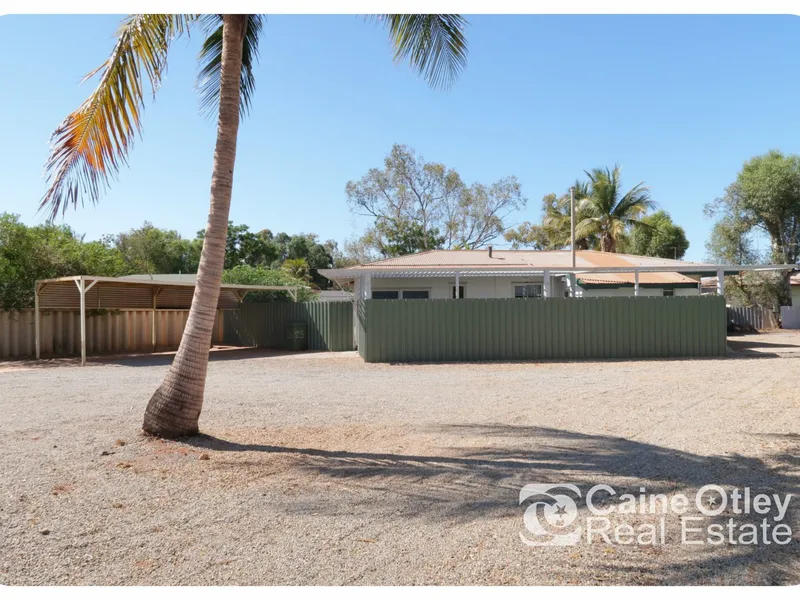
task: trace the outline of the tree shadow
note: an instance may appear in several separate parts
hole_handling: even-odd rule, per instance
[[[746,340],[736,340],[728,339],[728,345],[735,349],[762,348],[784,348],[790,351],[795,351],[791,349],[800,349],[800,343],[787,343],[765,342],[755,341],[750,339]]]
[[[635,493],[644,485],[648,494],[668,494],[714,484],[729,488],[751,487],[754,493],[798,494],[800,487],[797,456],[800,452],[800,437],[790,434],[773,434],[792,446],[789,451],[761,458],[734,454],[705,456],[618,437],[588,434],[542,427],[476,424],[435,426],[428,431],[458,443],[458,439],[483,440],[481,447],[452,446],[434,454],[366,452],[260,444],[243,444],[206,435],[184,440],[189,445],[214,451],[290,456],[293,468],[391,493],[395,511],[409,518],[455,523],[521,515],[518,492],[527,483],[573,483],[584,492],[597,483],[611,484],[618,494]],[[737,546],[724,552],[704,553],[691,563],[647,563],[651,577],[663,584],[697,584],[697,573],[737,574],[756,567],[764,579],[777,584],[796,583],[800,552],[796,539],[788,545]],[[784,521],[799,531],[797,499],[789,507]],[[738,522],[760,522],[765,515],[737,516]],[[261,468],[266,463],[256,456],[246,468]],[[315,510],[336,512],[337,508],[319,505]],[[585,498],[578,499],[578,510],[586,510]],[[730,515],[725,513],[709,519],[726,520]],[[608,570],[618,569],[620,565],[609,562]],[[616,501],[608,497],[599,504]],[[230,463],[219,468],[234,468]]]

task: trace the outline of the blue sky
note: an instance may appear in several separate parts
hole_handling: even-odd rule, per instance
[[[529,204],[512,222],[540,219],[540,199],[546,192],[563,192],[584,169],[620,163],[627,187],[643,180],[652,187],[653,198],[686,230],[691,243],[686,259],[702,260],[710,223],[703,215],[703,205],[721,194],[748,157],[775,148],[799,154],[800,18],[789,16],[471,16],[469,31],[470,51],[467,70],[450,93],[433,91],[405,67],[393,65],[385,31],[354,16],[271,16],[264,27],[255,106],[240,131],[231,219],[237,223],[291,233],[310,232],[341,243],[367,225],[348,213],[344,185],[380,163],[394,142],[407,144],[426,157],[457,169],[465,181],[489,183],[506,175],[517,175]],[[50,132],[91,90],[77,85],[82,75],[106,59],[119,18],[111,16],[7,16],[0,19],[0,176],[0,211],[18,212],[28,224],[42,222],[35,210],[44,190],[43,170]],[[144,117],[144,138],[136,143],[127,167],[99,205],[68,212],[66,222],[91,239],[140,225],[145,220],[191,237],[205,223],[215,126],[200,116],[193,88],[200,32],[176,44],[165,83]]]

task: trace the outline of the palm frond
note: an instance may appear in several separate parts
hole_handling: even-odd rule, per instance
[[[203,28],[208,34],[198,55],[200,68],[197,79],[196,88],[200,97],[200,110],[203,115],[210,118],[216,117],[219,105],[221,78],[222,46],[222,33],[223,25],[221,15],[208,14],[201,18]],[[243,43],[242,68],[240,87],[240,118],[244,118],[249,111],[255,87],[254,67],[258,60],[258,43],[264,20],[263,15],[249,14],[247,20]]]
[[[467,21],[461,15],[449,14],[388,14],[377,16],[377,20],[385,24],[395,51],[395,62],[407,60],[415,71],[424,77],[433,88],[449,89],[465,67],[468,48],[464,31]]]
[[[642,216],[650,210],[656,209],[656,203],[650,198],[650,188],[642,182],[630,189],[615,206],[615,215],[621,217]]]
[[[167,53],[172,40],[186,31],[196,15],[136,14],[125,18],[117,33],[117,41],[108,60],[85,77],[84,82],[99,73],[100,79],[97,88],[79,108],[67,116],[51,136],[51,151],[45,166],[48,187],[40,204],[40,210],[48,208],[51,219],[64,212],[70,204],[74,207],[86,197],[93,203],[97,202],[102,189],[108,186],[110,177],[116,175],[121,164],[127,164],[127,154],[137,133],[141,133],[141,117],[144,107],[144,78],[148,78],[153,95],[158,88],[167,65]]]
[[[576,238],[586,238],[601,233],[602,229],[602,225],[601,220],[597,217],[586,217],[576,223]]]

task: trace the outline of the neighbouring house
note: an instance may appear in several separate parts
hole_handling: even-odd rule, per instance
[[[792,276],[790,280],[792,307],[800,307],[800,273],[799,273]]]
[[[354,285],[356,298],[381,299],[518,298],[612,296],[691,296],[700,295],[700,276],[716,273],[717,267],[694,262],[593,251],[576,251],[575,271],[566,272],[571,266],[571,251],[494,250],[490,247],[482,250],[434,250],[382,260],[341,269],[321,269],[320,274],[339,283]],[[662,272],[645,272],[649,269],[661,268]]]

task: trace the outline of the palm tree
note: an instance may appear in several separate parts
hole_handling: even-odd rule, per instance
[[[305,258],[298,258],[296,259],[288,259],[284,261],[281,267],[282,270],[294,278],[308,283],[310,280],[310,272],[308,263]]]
[[[209,350],[223,270],[239,121],[246,114],[254,89],[253,67],[257,57],[257,46],[263,18],[257,15],[130,15],[123,20],[114,49],[106,62],[86,77],[100,75],[97,88],[77,110],[69,114],[53,134],[51,154],[47,162],[48,187],[40,206],[50,211],[51,218],[86,200],[96,204],[102,191],[124,162],[139,128],[145,97],[145,79],[155,93],[165,72],[170,43],[199,21],[208,33],[199,55],[200,78],[198,87],[202,110],[217,115],[217,133],[210,189],[210,206],[192,305],[179,349],[166,377],[151,398],[145,412],[143,430],[151,435],[177,437],[196,434],[203,400]],[[396,62],[405,60],[434,87],[449,88],[465,65],[467,48],[463,30],[466,22],[460,15],[381,15],[373,18],[387,27]]]
[[[649,210],[655,207],[655,203],[651,200],[648,187],[642,182],[636,185],[623,195],[620,182],[621,167],[615,166],[613,170],[606,169],[594,169],[586,174],[589,179],[589,194],[579,203],[582,219],[576,224],[576,236],[582,238],[594,235],[599,236],[601,252],[616,252],[617,245],[629,227],[642,226],[641,219]]]
[[[569,246],[571,239],[571,199],[569,192],[557,198],[555,194],[549,194],[543,198],[543,211],[542,228],[546,235],[549,242],[549,249],[560,249]],[[575,190],[576,214],[576,225],[590,216],[586,210],[581,208],[581,201],[590,195],[589,183],[577,179],[573,186]],[[591,234],[581,237],[576,237],[576,250],[587,250],[597,246],[597,236]]]

